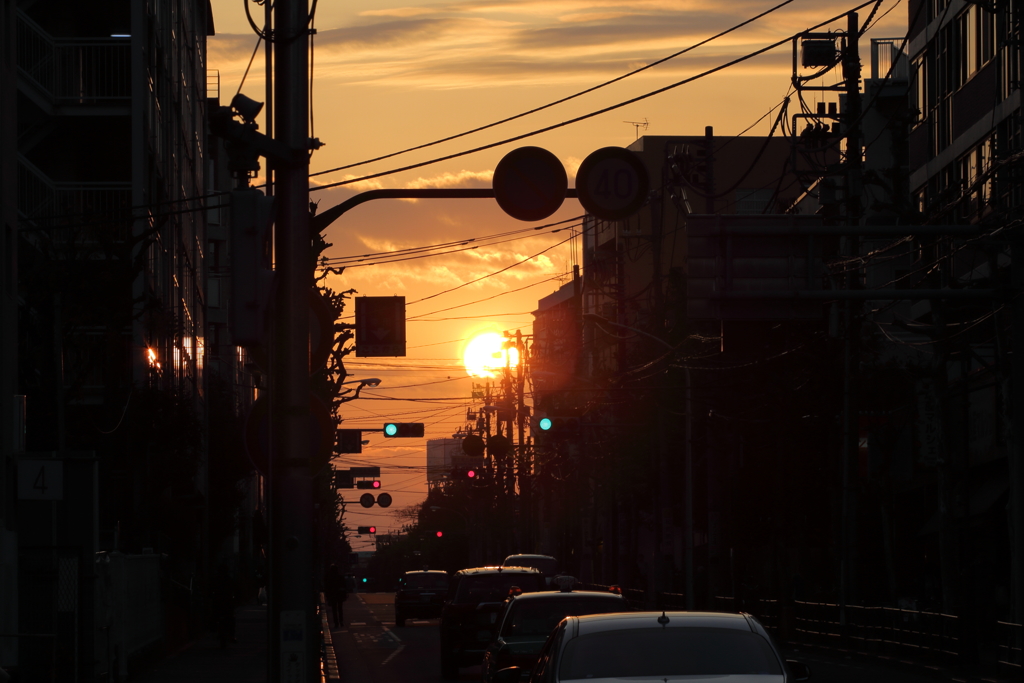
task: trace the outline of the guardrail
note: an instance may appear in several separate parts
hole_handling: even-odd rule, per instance
[[[1022,658],[1022,645],[1024,645],[1024,625],[1016,623],[998,621],[997,625],[1000,634],[999,655],[998,663],[1002,666],[1010,668],[1019,672],[1024,664],[1024,658]]]
[[[832,603],[794,601],[794,615],[796,639],[810,645],[853,647],[865,651],[895,654],[937,661],[957,656],[959,623],[958,616],[940,613],[894,607],[847,605],[845,624],[842,623],[840,606]]]

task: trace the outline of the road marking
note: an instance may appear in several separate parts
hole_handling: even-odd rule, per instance
[[[364,622],[351,622],[350,621],[349,626],[364,626],[367,624]]]
[[[389,636],[397,642],[402,642],[398,636],[385,626],[382,625],[382,628],[387,636]]]
[[[388,664],[391,659],[392,659],[405,649],[405,645],[401,645],[393,652],[382,662],[381,666]]]

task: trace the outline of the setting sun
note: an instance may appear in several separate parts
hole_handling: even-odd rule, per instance
[[[501,368],[506,367],[506,354],[508,354],[508,365],[516,368],[518,360],[518,353],[516,349],[503,350],[503,344],[506,340],[502,335],[494,332],[488,332],[476,336],[467,344],[463,356],[464,363],[467,373],[471,376],[485,378],[492,378],[497,376]]]

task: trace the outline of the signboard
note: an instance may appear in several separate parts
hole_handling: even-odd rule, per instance
[[[509,215],[522,221],[535,221],[547,218],[560,208],[566,196],[568,181],[564,167],[558,158],[549,151],[539,147],[528,146],[516,149],[505,155],[496,166],[492,179],[495,198],[502,210]]]
[[[355,297],[356,331],[356,344],[355,348],[357,357],[406,357],[405,308],[405,297]]]
[[[63,500],[63,462],[59,460],[18,460],[18,498],[24,500]]]
[[[582,163],[577,171],[576,186],[579,202],[589,213],[602,220],[620,220],[636,213],[647,200],[649,181],[647,169],[637,154],[626,149],[617,147],[605,147],[592,152]]]
[[[351,467],[349,470],[353,477],[366,478],[380,478],[380,466],[367,466],[365,467]]]

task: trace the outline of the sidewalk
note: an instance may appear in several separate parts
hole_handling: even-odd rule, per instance
[[[216,634],[211,633],[187,646],[177,653],[160,662],[141,675],[132,676],[129,681],[143,683],[221,683],[228,681],[243,683],[265,683],[267,679],[266,665],[267,651],[266,635],[267,623],[267,606],[247,605],[236,609],[236,643],[230,643],[222,649]]]

